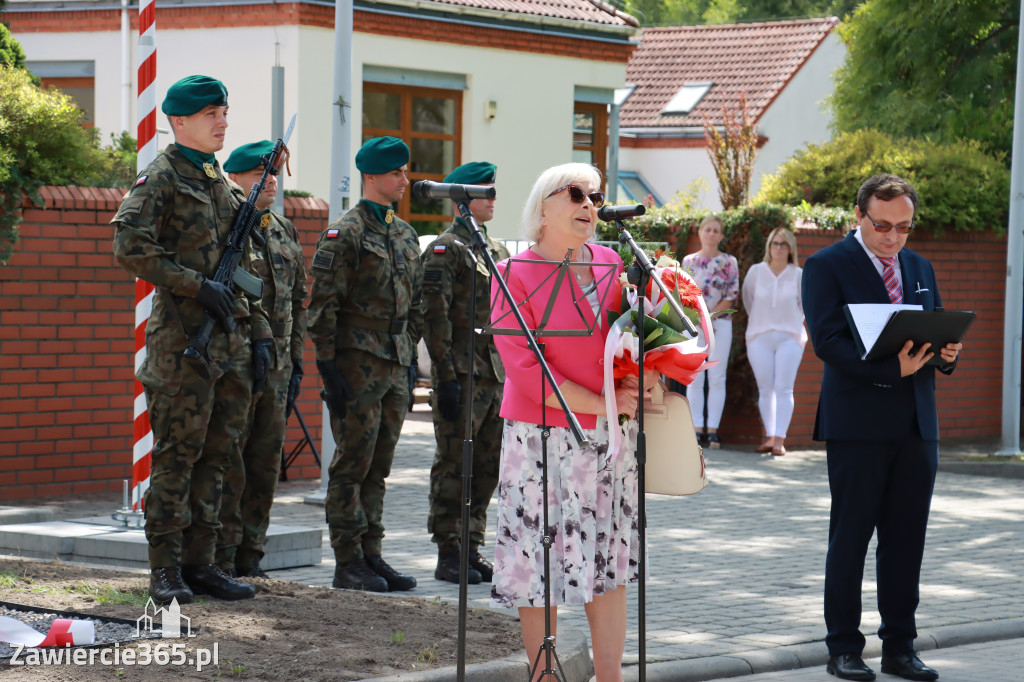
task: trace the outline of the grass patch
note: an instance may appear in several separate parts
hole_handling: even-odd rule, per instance
[[[134,588],[126,590],[117,589],[108,585],[102,585],[98,586],[90,583],[82,582],[63,586],[43,586],[31,588],[31,592],[53,594],[75,594],[90,598],[98,603],[115,605],[120,604],[144,607],[149,595],[148,590],[143,588]]]
[[[16,574],[6,571],[0,571],[0,588],[13,588],[17,586],[19,578]]]

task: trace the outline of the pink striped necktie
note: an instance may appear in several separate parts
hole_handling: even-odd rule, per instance
[[[892,257],[878,257],[883,265],[882,277],[888,293],[890,300],[894,304],[898,304],[903,302],[903,295],[902,288],[895,272],[896,256]]]

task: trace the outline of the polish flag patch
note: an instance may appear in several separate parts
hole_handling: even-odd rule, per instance
[[[147,181],[148,177],[147,175],[141,175],[135,182],[132,187],[132,189],[139,186],[143,184]]]
[[[335,228],[332,228],[327,230],[325,237],[328,239],[334,239],[338,237],[339,233],[339,229]]]
[[[433,248],[433,253],[436,254],[442,254],[446,252],[446,245],[441,244],[443,245],[435,245]]]

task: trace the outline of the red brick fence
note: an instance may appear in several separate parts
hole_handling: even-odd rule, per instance
[[[130,472],[132,445],[132,372],[134,349],[134,282],[117,264],[112,254],[113,229],[108,223],[120,203],[121,192],[112,189],[48,187],[41,190],[47,208],[25,207],[20,240],[8,265],[0,267],[0,500],[117,491]],[[910,246],[934,263],[946,309],[971,309],[979,314],[956,374],[938,377],[939,408],[943,438],[990,438],[1000,433],[1001,360],[1006,238],[984,233],[933,238],[915,233]],[[796,410],[787,445],[809,445],[822,366],[808,345],[797,381]],[[328,208],[323,200],[288,197],[284,211],[299,230],[308,263],[317,237],[325,225]],[[725,442],[753,444],[761,434],[757,414],[730,414],[727,410],[720,433]],[[315,372],[307,375],[299,405],[318,447],[321,431]],[[800,230],[800,255],[804,258],[838,238],[835,233]],[[290,478],[316,478],[320,472],[307,448],[289,469]],[[303,436],[294,419],[289,424],[288,445],[295,443]],[[314,366],[311,343],[307,341],[306,366]]]

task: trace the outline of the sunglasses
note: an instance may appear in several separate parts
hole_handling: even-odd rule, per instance
[[[567,184],[551,192],[546,198],[549,198],[567,189],[569,192],[569,197],[572,202],[576,204],[582,204],[586,198],[589,198],[595,208],[599,208],[605,203],[605,196],[603,192],[599,191],[595,191],[588,194],[584,192],[582,188],[575,184]]]
[[[873,226],[875,231],[882,233],[888,233],[894,228],[898,234],[908,234],[915,228],[912,220],[910,225],[901,225],[879,224],[874,221],[866,211],[863,212],[865,216]]]

